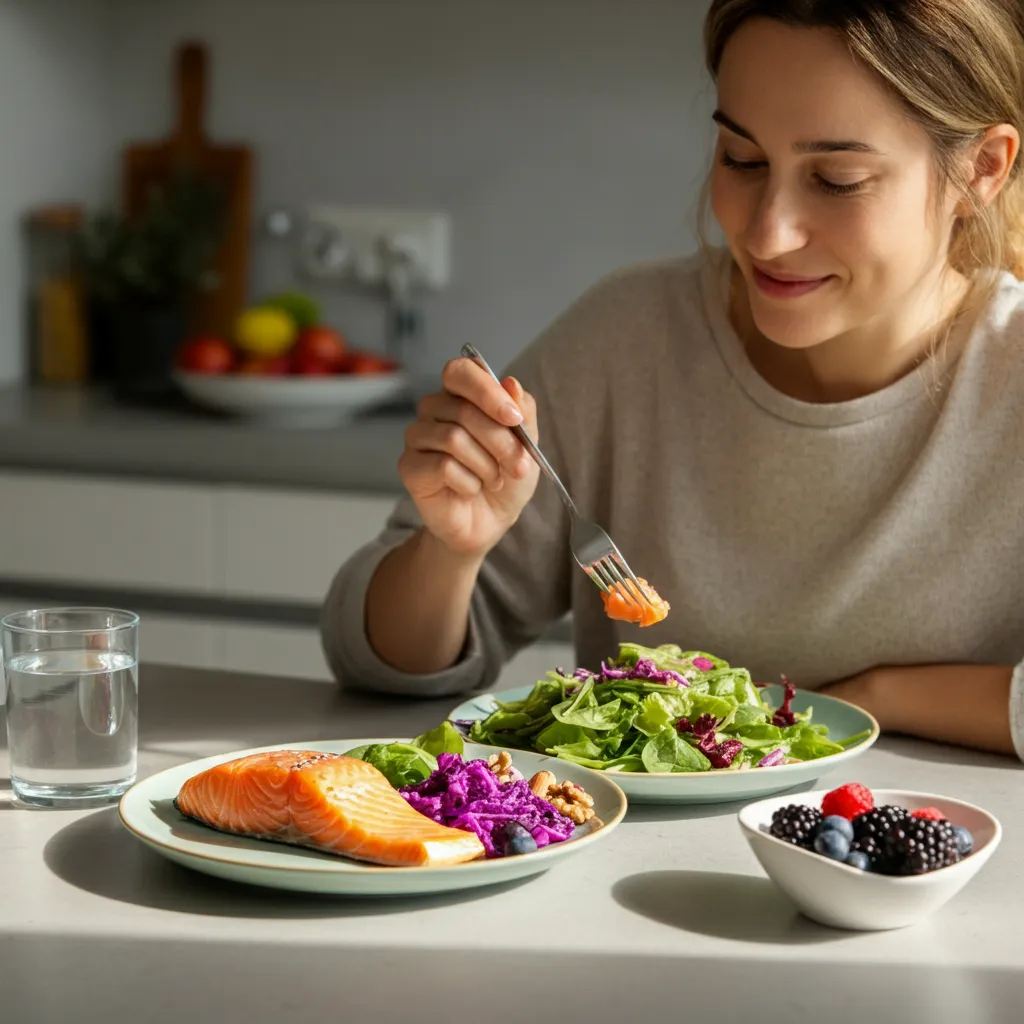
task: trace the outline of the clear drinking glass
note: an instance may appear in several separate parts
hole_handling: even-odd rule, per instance
[[[101,608],[57,608],[22,611],[2,618],[4,667],[7,685],[7,727],[12,791],[20,801],[38,806],[69,807],[108,802],[117,798],[135,782],[137,768],[138,662],[138,616],[130,611]]]

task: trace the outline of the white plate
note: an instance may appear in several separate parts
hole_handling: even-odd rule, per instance
[[[859,744],[841,753],[811,761],[765,768],[683,773],[643,773],[610,770],[596,773],[613,778],[632,802],[675,804],[709,803],[745,800],[778,792],[813,781],[841,766],[847,766],[871,747],[879,736],[879,724],[870,714],[844,701],[809,691],[798,690],[791,706],[797,713],[813,705],[813,723],[828,725],[831,738],[840,740],[870,729],[871,735]],[[474,696],[449,712],[448,718],[453,721],[485,718],[496,709],[497,702],[509,702],[525,698],[533,686],[524,687]],[[769,686],[763,692],[770,703],[776,706],[782,701],[782,686]]]
[[[389,867],[370,865],[332,855],[218,832],[182,816],[171,803],[186,779],[214,765],[252,753],[283,749],[319,750],[340,753],[367,743],[395,741],[374,739],[347,739],[280,744],[223,754],[183,764],[141,780],[125,793],[119,804],[120,821],[139,839],[167,859],[198,871],[239,882],[280,889],[350,895],[401,895],[434,893],[498,884],[542,872],[566,857],[582,853],[612,833],[626,812],[626,797],[613,781],[589,770],[535,754],[513,752],[513,762],[527,778],[542,768],[551,768],[559,780],[574,780],[594,798],[594,809],[605,825],[592,833],[546,847],[533,853],[478,861],[447,867]],[[470,760],[493,754],[496,748],[467,744],[463,758]]]
[[[744,807],[737,816],[742,830],[765,872],[805,915],[830,927],[858,930],[884,930],[908,926],[928,916],[956,895],[986,863],[1000,842],[1002,828],[996,818],[979,807],[947,797],[917,792],[878,789],[873,791],[875,806],[894,804],[911,810],[935,806],[954,824],[965,826],[973,834],[974,852],[957,864],[917,876],[897,877],[862,871],[775,838],[766,831],[776,810],[793,802],[820,808],[826,790],[764,800]]]
[[[242,417],[258,419],[291,426],[327,426],[339,424],[376,406],[403,396],[408,388],[408,377],[401,372],[370,375],[302,376],[297,375],[265,376],[238,374],[201,374],[178,371],[173,377],[184,393],[192,400],[211,409]]]

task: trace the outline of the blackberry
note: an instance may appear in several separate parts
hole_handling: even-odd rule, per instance
[[[883,805],[854,818],[852,823],[854,836],[851,845],[851,851],[864,853],[868,859],[871,870],[883,870],[886,857],[884,839],[896,825],[911,820],[909,811],[895,805]]]
[[[822,817],[820,810],[806,805],[793,804],[781,808],[774,812],[770,829],[771,836],[809,850],[813,847],[813,841]]]
[[[884,857],[887,873],[897,875],[912,875],[921,874],[957,863],[961,860],[955,829],[949,822],[910,818],[894,826],[884,839]]]

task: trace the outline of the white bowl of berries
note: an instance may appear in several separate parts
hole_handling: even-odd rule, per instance
[[[831,927],[856,930],[884,930],[908,926],[925,918],[954,897],[986,863],[1001,840],[1001,825],[991,814],[972,804],[932,794],[884,789],[872,791],[859,784],[848,784],[833,790],[769,798],[743,807],[739,814],[739,824],[764,871],[806,916]]]

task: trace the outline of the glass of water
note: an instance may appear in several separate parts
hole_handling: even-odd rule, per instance
[[[24,611],[8,615],[0,621],[7,688],[7,727],[12,791],[25,804],[52,807],[71,807],[102,804],[116,799],[135,782],[137,768],[138,656],[138,615],[128,611],[100,608],[57,608]]]

